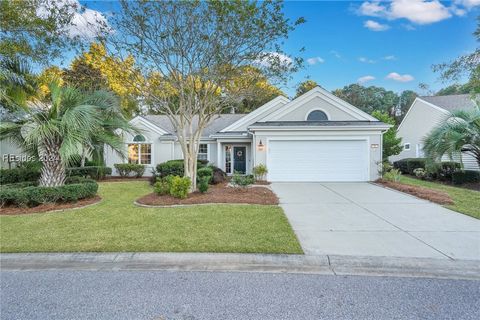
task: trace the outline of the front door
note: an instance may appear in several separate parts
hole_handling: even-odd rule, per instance
[[[236,172],[241,174],[245,174],[246,172],[246,147],[233,147],[234,169],[234,173]]]

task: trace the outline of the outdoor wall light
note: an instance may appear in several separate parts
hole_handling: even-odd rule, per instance
[[[262,140],[260,140],[257,146],[257,150],[262,151],[264,150],[264,143],[263,145]]]

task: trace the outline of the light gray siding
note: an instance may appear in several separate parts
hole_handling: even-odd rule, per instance
[[[322,110],[329,116],[329,120],[334,121],[340,121],[357,120],[359,119],[335,106],[321,98],[317,96],[306,102],[297,108],[286,114],[278,119],[280,121],[305,121],[309,113],[314,110]]]

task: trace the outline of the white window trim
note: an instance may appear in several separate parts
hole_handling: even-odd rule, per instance
[[[327,116],[327,120],[324,121],[330,121],[331,119],[331,118],[330,114],[326,111],[320,108],[314,108],[310,110],[306,113],[305,120],[305,121],[309,121],[308,118],[308,117],[311,113],[315,111],[319,111],[323,112]],[[312,120],[310,121],[314,121],[316,120]]]
[[[199,143],[198,145],[197,160],[199,160],[198,156],[201,154],[205,154],[206,155],[206,159],[208,161],[210,161],[210,157],[209,154],[210,148],[208,143]],[[206,153],[202,153],[198,152],[200,151],[200,145],[206,145],[207,149]],[[201,160],[205,160],[205,159],[201,159]]]
[[[142,165],[148,166],[152,166],[153,163],[155,163],[154,158],[154,145],[152,142],[148,141],[136,142],[138,141],[133,141],[133,139],[132,137],[132,141],[128,142],[127,143],[127,151],[128,153],[128,146],[132,144],[140,145],[141,144],[149,144],[150,146],[150,163],[146,164],[144,164]],[[129,163],[129,156],[127,153],[126,161],[126,163]],[[139,154],[139,158],[137,162],[137,164],[141,164],[140,161],[140,151]]]
[[[404,149],[405,151],[409,151],[411,148],[411,144],[409,143],[404,143]],[[408,145],[408,149],[407,147]]]

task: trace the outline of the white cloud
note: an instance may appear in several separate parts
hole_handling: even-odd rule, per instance
[[[92,39],[98,36],[105,31],[112,32],[109,26],[106,18],[101,12],[94,10],[82,7],[78,0],[48,0],[39,6],[36,12],[37,16],[41,18],[45,18],[49,17],[49,9],[54,2],[59,8],[66,8],[72,15],[73,13],[71,24],[65,31],[72,38],[78,37],[86,39]]]
[[[272,64],[276,66],[279,64],[284,67],[288,67],[292,65],[293,61],[293,59],[288,56],[278,52],[266,52],[262,54],[260,58],[256,60],[256,63],[262,66],[267,67],[271,66]]]
[[[324,63],[326,61],[323,58],[319,57],[311,57],[313,58],[308,58],[307,61],[308,64],[312,65]]]
[[[396,60],[397,58],[393,55],[388,55],[386,56],[385,56],[381,59],[386,60]]]
[[[375,60],[369,59],[365,57],[359,57],[358,60],[363,63],[368,63],[372,64],[375,63]]]
[[[382,18],[389,20],[405,19],[412,23],[421,25],[435,23],[450,18],[452,14],[459,15],[463,15],[467,11],[475,7],[480,5],[480,0],[458,0],[454,1],[453,5],[447,6],[438,0],[392,0],[391,2],[385,3],[377,1],[366,1],[361,4],[356,13],[360,15]]]
[[[386,77],[386,79],[389,79],[400,82],[408,82],[414,80],[414,77],[408,74],[400,75],[401,74],[394,72],[390,72]]]
[[[338,59],[341,59],[342,58],[340,54],[336,51],[335,50],[331,50],[330,52],[332,55]]]
[[[360,85],[361,84],[365,83],[369,81],[375,80],[375,77],[370,75],[366,75],[368,76],[364,76],[357,79],[357,81]]]
[[[368,28],[370,30],[379,32],[380,31],[385,31],[389,29],[390,28],[388,25],[379,23],[375,21],[371,20],[368,20],[364,22],[364,27]]]

